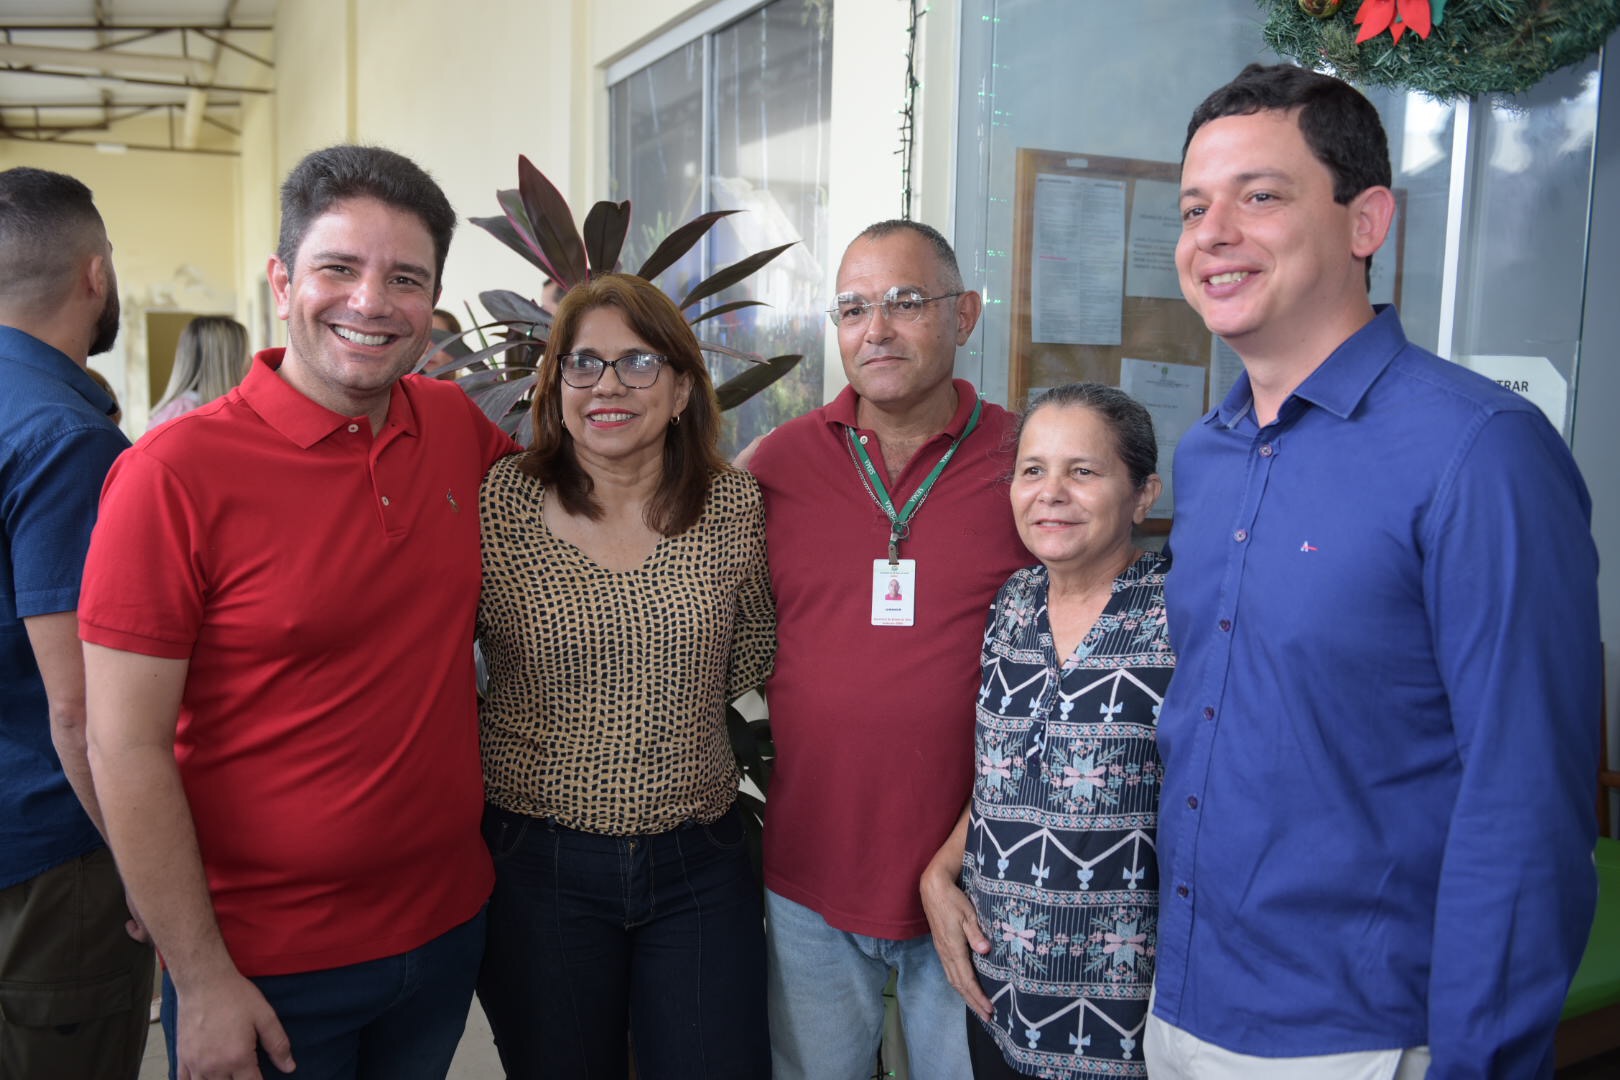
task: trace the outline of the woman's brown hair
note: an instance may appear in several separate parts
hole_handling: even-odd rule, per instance
[[[592,494],[593,482],[577,462],[572,438],[562,420],[560,357],[571,350],[581,320],[587,312],[603,307],[617,308],[633,330],[652,350],[665,356],[673,377],[685,376],[692,383],[687,407],[665,431],[662,478],[644,513],[648,526],[664,536],[676,535],[693,526],[703,511],[713,475],[729,468],[718,453],[719,405],[696,338],[673,301],[657,287],[634,275],[615,273],[598,276],[569,290],[556,311],[539,374],[532,412],[534,443],[521,462],[521,469],[554,491],[568,513],[599,521],[603,510]]]

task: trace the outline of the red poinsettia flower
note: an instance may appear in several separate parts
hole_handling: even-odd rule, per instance
[[[1423,39],[1427,39],[1432,29],[1432,17],[1430,0],[1363,0],[1354,20],[1361,28],[1356,39],[1358,45],[1387,30],[1397,44],[1406,30],[1410,29]]]

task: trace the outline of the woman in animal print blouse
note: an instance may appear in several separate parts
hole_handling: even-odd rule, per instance
[[[478,631],[491,678],[480,722],[488,804],[483,830],[497,869],[479,992],[507,1072],[512,1076],[623,1077],[628,1029],[643,1076],[756,1078],[769,1074],[762,911],[735,802],[737,773],[724,722],[727,701],[765,682],[775,651],[774,609],[766,574],[763,508],[753,478],[724,464],[716,449],[719,409],[695,338],[671,299],[639,277],[611,273],[572,288],[558,309],[539,377],[532,450],[496,464],[480,492],[485,565]]]

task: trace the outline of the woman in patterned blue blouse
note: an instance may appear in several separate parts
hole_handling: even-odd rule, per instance
[[[1157,878],[1154,843],[1161,773],[1155,738],[1158,708],[1176,663],[1166,636],[1163,591],[1168,559],[1135,547],[1132,533],[1161,491],[1152,421],[1146,409],[1115,387],[1076,383],[1046,392],[1031,405],[1020,428],[1010,502],[1023,541],[1041,565],[1017,572],[1001,589],[988,615],[977,709],[974,787],[959,824],[925,871],[920,887],[936,944],[950,980],[969,1006],[968,1037],[976,1080],[1033,1076],[1064,1080],[1147,1076],[1140,1051],[1156,950]]]

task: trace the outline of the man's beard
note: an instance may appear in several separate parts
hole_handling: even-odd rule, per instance
[[[95,335],[89,348],[89,355],[99,355],[110,351],[116,341],[120,325],[121,311],[119,299],[115,287],[108,290],[107,299],[96,323]]]

